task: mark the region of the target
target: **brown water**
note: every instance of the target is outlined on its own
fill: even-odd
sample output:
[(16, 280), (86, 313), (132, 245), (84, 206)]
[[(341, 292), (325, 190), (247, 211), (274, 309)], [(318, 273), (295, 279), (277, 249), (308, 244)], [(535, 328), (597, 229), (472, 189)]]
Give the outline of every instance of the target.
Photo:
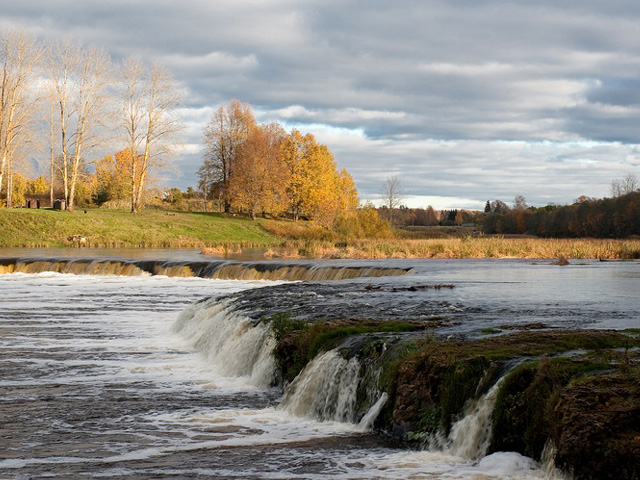
[[(546, 262), (504, 261), (402, 261), (398, 262), (345, 262), (345, 266), (412, 269), (408, 275), (303, 283), (220, 280), (158, 276), (90, 276), (52, 273), (17, 273), (0, 275), (0, 478), (71, 478), (402, 479), (528, 479), (545, 477), (532, 460), (512, 453), (495, 454), (480, 460), (460, 458), (444, 450), (408, 451), (354, 424), (334, 420), (349, 417), (332, 408), (333, 421), (307, 415), (298, 398), (290, 409), (278, 408), (283, 392), (264, 386), (265, 368), (252, 375), (230, 368), (256, 352), (251, 342), (229, 343), (238, 336), (253, 341), (251, 319), (268, 311), (293, 310), (298, 316), (405, 318), (445, 317), (442, 334), (473, 335), (488, 325), (543, 323), (551, 327), (594, 328), (640, 327), (640, 264), (586, 262), (559, 268)], [(173, 328), (181, 311), (190, 327), (178, 333)], [(414, 289), (410, 287), (440, 284), (454, 285), (449, 289)], [(226, 299), (236, 300), (222, 316), (216, 316)], [(256, 356), (255, 365), (263, 367), (267, 358)], [(214, 295), (209, 304), (192, 302)], [(314, 411), (323, 411), (311, 397)]]

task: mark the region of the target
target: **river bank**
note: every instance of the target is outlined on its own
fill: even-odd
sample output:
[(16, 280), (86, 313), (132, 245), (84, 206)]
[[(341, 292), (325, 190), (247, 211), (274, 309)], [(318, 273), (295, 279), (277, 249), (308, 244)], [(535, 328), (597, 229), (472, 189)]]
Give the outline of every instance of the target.
[(474, 258), (584, 259), (621, 260), (640, 259), (640, 239), (546, 239), (523, 237), (484, 236), (446, 227), (430, 229), (430, 235), (437, 238), (407, 238), (406, 233), (398, 232), (395, 238), (357, 238), (346, 236), (303, 222), (259, 219), (255, 221), (246, 218), (209, 213), (181, 212), (147, 209), (136, 215), (123, 211), (97, 209), (70, 213), (50, 210), (16, 209), (0, 211), (0, 248), (63, 248), (84, 249), (88, 248), (183, 249), (198, 249), (201, 253), (216, 258), (242, 258), (244, 252), (250, 252), (251, 258), (278, 259), (412, 259), (436, 258), (451, 259)]
[(15, 248), (19, 247), (36, 248), (171, 248), (176, 249), (199, 248), (218, 246), (233, 249), (268, 246), (275, 242), (275, 237), (263, 228), (260, 223), (242, 218), (211, 213), (182, 212), (148, 208), (137, 214), (119, 210), (98, 209), (78, 210), (71, 212), (46, 209), (0, 209), (0, 248)]
[(431, 239), (355, 239), (344, 242), (285, 240), (281, 246), (271, 247), (264, 253), (267, 258), (283, 258), (288, 259), (303, 258), (346, 259), (484, 259), (496, 258), (509, 259), (587, 259), (610, 260), (634, 260), (640, 258), (640, 240), (598, 239), (553, 239), (531, 238), (505, 238), (501, 236), (470, 236), (461, 238)]

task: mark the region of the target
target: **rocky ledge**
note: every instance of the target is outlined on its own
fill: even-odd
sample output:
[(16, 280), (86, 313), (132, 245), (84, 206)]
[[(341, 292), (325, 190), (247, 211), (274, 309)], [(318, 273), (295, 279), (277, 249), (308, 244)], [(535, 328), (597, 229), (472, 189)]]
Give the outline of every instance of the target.
[(577, 479), (639, 479), (640, 473), (640, 330), (611, 331), (597, 330), (555, 330), (534, 328), (511, 332), (495, 330), (487, 331), (485, 338), (460, 340), (433, 335), (438, 319), (407, 321), (317, 320), (297, 319), (286, 314), (279, 313), (263, 320), (271, 322), (277, 342), (275, 353), (282, 383), (290, 382), (318, 353), (337, 347), (345, 358), (359, 357), (361, 369), (357, 408), (362, 416), (377, 396), (375, 392), (387, 392), (388, 399), (374, 425), (377, 430), (416, 446), (432, 442), (434, 438), (446, 436), (471, 402), (479, 398), (500, 380), (492, 414), (492, 435), (486, 452), (515, 451), (538, 460), (550, 455), (556, 466)]

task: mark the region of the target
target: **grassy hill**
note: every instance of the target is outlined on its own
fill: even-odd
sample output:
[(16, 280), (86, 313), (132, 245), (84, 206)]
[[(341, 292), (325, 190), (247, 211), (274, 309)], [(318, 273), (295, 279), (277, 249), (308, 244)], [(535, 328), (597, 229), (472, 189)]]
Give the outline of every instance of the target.
[(305, 221), (251, 219), (214, 213), (171, 211), (150, 208), (136, 214), (121, 210), (92, 209), (72, 212), (29, 209), (0, 209), (0, 248), (21, 247), (35, 248), (77, 246), (67, 238), (79, 234), (88, 239), (83, 246), (105, 248), (202, 248), (204, 253), (219, 254), (228, 249), (234, 251), (247, 248), (265, 248), (265, 258), (341, 258), (364, 259), (405, 258), (537, 258), (557, 259), (564, 257), (574, 259), (640, 259), (640, 239), (547, 239), (518, 236), (487, 236), (460, 228), (432, 227), (428, 231), (412, 232), (400, 231), (390, 235), (363, 237), (357, 234), (327, 230)]
[(260, 247), (270, 245), (275, 241), (275, 237), (262, 228), (260, 222), (238, 217), (229, 217), (211, 213), (176, 212), (152, 209), (146, 209), (136, 215), (125, 211), (94, 209), (71, 212), (50, 210), (20, 209), (0, 209), (0, 247), (61, 247), (73, 245), (66, 239), (73, 235), (81, 235), (87, 237), (89, 247), (101, 247), (194, 248), (223, 245), (236, 245)]

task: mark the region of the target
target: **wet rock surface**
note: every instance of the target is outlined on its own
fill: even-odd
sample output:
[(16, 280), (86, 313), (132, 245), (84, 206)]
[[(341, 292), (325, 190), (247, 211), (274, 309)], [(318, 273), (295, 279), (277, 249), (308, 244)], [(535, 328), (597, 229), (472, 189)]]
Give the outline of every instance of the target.
[[(415, 279), (410, 276), (394, 282), (380, 279), (342, 282), (306, 283), (296, 283), (244, 291), (229, 297), (234, 299), (234, 308), (256, 321), (281, 313), (312, 322), (320, 320), (377, 321), (411, 321), (432, 322), (432, 333), (439, 336), (457, 338), (479, 338), (492, 328), (495, 334), (505, 330), (539, 330), (551, 328), (589, 328), (592, 324), (590, 317), (597, 312), (589, 313), (586, 308), (580, 310), (568, 309), (562, 305), (542, 305), (533, 309), (528, 304), (496, 305), (493, 298), (472, 302), (456, 292), (457, 287), (453, 284), (425, 283), (423, 279)], [(607, 312), (610, 320), (628, 318), (628, 312)]]
[(577, 478), (593, 480), (600, 479), (640, 478), (640, 375), (635, 371), (600, 375), (571, 385), (563, 391), (553, 414), (554, 425), (552, 429), (552, 437), (555, 444), (559, 446), (556, 459), (557, 464), (573, 472)]
[(437, 438), (446, 438), (454, 422), (460, 419), (466, 406), (479, 398), (502, 378), (494, 413), (492, 438), (488, 452), (515, 451), (540, 460), (549, 441), (557, 446), (556, 463), (565, 471), (574, 473), (576, 479), (612, 478), (635, 479), (640, 462), (638, 413), (640, 408), (640, 338), (637, 332), (544, 330), (527, 330), (479, 339), (453, 341), (426, 335), (422, 332), (397, 333), (379, 332), (355, 333), (350, 322), (320, 321), (307, 328), (296, 328), (281, 339), (276, 350), (282, 371), (295, 367), (301, 358), (310, 360), (309, 345), (314, 345), (314, 339), (331, 338), (325, 348), (338, 346), (345, 358), (360, 358), (362, 382), (358, 390), (359, 404), (363, 413), (376, 397), (371, 392), (388, 392), (389, 398), (375, 424), (379, 430), (413, 445), (429, 444)]

